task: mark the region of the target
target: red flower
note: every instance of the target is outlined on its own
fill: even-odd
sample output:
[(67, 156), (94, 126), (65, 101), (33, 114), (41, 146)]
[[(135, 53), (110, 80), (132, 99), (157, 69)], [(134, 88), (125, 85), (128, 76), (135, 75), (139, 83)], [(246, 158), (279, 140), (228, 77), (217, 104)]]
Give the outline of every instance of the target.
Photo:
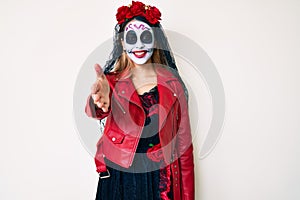
[(148, 21), (152, 24), (156, 24), (158, 21), (159, 19), (160, 21), (161, 17), (160, 19), (161, 15), (160, 11), (154, 6), (150, 6), (152, 7), (148, 6), (150, 7), (146, 10), (146, 12), (145, 16)]
[(159, 144), (154, 146), (153, 147), (148, 149), (147, 152), (147, 154), (148, 158), (155, 162), (161, 162), (159, 161), (163, 160), (163, 153), (161, 147), (161, 145)]
[(132, 5), (130, 6), (130, 10), (134, 17), (135, 16), (142, 16), (144, 15), (145, 7), (144, 9), (145, 5), (145, 4), (141, 2), (136, 1), (132, 1)]
[(136, 1), (132, 1), (132, 5), (128, 6), (122, 6), (118, 8), (116, 16), (119, 25), (120, 24), (121, 24), (127, 20), (137, 16), (140, 16), (145, 17), (148, 22), (152, 24), (156, 24), (160, 20), (161, 14), (159, 10), (156, 7), (152, 6), (146, 6), (144, 3)]
[(126, 18), (128, 19), (133, 17), (132, 13), (131, 12), (129, 7), (127, 6), (123, 6), (119, 7), (117, 11), (116, 18), (118, 22), (118, 24), (123, 24), (121, 23), (125, 22)]

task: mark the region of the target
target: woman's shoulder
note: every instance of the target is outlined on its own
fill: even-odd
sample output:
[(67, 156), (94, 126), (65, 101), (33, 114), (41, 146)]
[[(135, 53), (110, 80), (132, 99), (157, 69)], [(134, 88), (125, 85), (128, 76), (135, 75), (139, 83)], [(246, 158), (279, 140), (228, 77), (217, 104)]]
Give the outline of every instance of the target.
[(157, 65), (155, 66), (155, 70), (156, 72), (158, 77), (166, 80), (174, 80), (174, 81), (178, 80), (178, 74), (177, 70), (171, 68), (163, 65)]
[(184, 89), (182, 81), (179, 74), (177, 70), (171, 68), (166, 66), (157, 66), (156, 69), (157, 76), (158, 80), (158, 84), (160, 84), (164, 85), (168, 87), (173, 91), (178, 94), (182, 94), (184, 93)]
[(110, 72), (106, 74), (105, 75), (107, 79), (109, 82), (113, 82), (118, 81), (119, 77), (120, 77), (120, 73), (115, 71), (111, 71), (113, 72)]

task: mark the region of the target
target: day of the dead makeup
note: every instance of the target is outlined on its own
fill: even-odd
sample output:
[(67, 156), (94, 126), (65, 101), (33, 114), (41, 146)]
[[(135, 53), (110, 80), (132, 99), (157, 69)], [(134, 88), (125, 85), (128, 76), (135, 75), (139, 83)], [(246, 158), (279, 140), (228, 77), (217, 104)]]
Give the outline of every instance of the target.
[(125, 50), (127, 54), (132, 61), (137, 64), (145, 64), (152, 55), (153, 53), (154, 42), (154, 38), (153, 29), (147, 24), (141, 21), (136, 20), (131, 22), (130, 22), (126, 25), (124, 33), (124, 44)]

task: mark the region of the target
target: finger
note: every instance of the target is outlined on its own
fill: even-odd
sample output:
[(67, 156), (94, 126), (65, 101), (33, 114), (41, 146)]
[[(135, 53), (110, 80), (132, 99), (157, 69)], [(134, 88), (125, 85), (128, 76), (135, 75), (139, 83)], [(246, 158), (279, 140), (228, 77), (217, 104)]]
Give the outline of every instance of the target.
[(92, 94), (96, 94), (101, 88), (101, 86), (98, 82), (97, 80), (97, 82), (93, 84), (91, 88), (91, 92)]
[(99, 102), (100, 96), (100, 94), (92, 94), (92, 97), (95, 103), (98, 102)]
[(103, 71), (100, 65), (96, 63), (94, 66), (96, 72), (97, 78), (102, 78), (103, 76)]
[(99, 102), (97, 102), (96, 105), (100, 108), (104, 107), (103, 106), (103, 104)]
[(101, 95), (98, 101), (104, 104), (106, 102), (107, 102), (106, 98), (102, 95)]
[(102, 108), (103, 112), (107, 112), (108, 110), (108, 109), (107, 105), (103, 105)]

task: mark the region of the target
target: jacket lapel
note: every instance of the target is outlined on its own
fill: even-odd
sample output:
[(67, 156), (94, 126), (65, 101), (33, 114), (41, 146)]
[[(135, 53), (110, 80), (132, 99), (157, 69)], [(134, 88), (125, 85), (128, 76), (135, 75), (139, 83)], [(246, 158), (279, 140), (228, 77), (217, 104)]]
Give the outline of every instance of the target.
[(126, 99), (130, 102), (135, 104), (140, 107), (142, 107), (142, 105), (137, 92), (135, 88), (131, 79), (130, 78), (126, 78), (124, 79), (120, 79), (116, 85), (118, 89), (117, 94), (117, 95)]
[(174, 88), (171, 87), (169, 82), (176, 79), (171, 72), (168, 71), (164, 69), (165, 70), (159, 70), (160, 68), (157, 69), (157, 77), (159, 97), (159, 129), (164, 126), (163, 125), (173, 105), (177, 98), (177, 94), (175, 93)]
[[(159, 67), (156, 68), (157, 76), (157, 85), (159, 96), (159, 104), (158, 108), (159, 120), (159, 127), (162, 127), (173, 105), (177, 98), (177, 95), (173, 88), (171, 87), (169, 82), (176, 80), (177, 80), (171, 72), (166, 69)], [(130, 102), (135, 104), (139, 107), (143, 109), (142, 104), (132, 81), (130, 77), (126, 77), (126, 78), (119, 79), (115, 86), (115, 88), (119, 88), (117, 90), (117, 95), (126, 99)]]

